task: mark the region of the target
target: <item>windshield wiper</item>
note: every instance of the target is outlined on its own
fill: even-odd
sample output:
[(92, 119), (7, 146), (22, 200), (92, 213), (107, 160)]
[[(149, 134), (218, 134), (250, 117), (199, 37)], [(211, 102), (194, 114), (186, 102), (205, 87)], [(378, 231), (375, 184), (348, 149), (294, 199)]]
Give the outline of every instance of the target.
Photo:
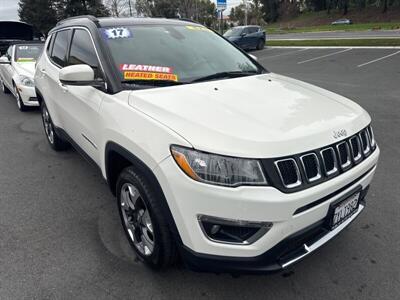
[(189, 83), (193, 83), (207, 81), (217, 79), (229, 78), (233, 78), (249, 76), (253, 75), (262, 74), (258, 71), (230, 71), (228, 72), (222, 72), (216, 73), (202, 77), (193, 80)]
[(171, 80), (145, 80), (137, 79), (133, 80), (125, 80), (120, 83), (133, 85), (148, 86), (161, 86), (159, 87), (169, 86), (182, 85), (186, 83), (182, 82), (179, 82)]

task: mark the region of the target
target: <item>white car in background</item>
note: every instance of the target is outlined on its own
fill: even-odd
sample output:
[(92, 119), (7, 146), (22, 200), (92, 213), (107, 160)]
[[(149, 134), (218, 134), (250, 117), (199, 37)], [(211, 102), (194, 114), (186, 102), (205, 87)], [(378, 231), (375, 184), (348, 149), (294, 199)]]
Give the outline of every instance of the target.
[(28, 107), (39, 106), (39, 102), (37, 100), (35, 91), (33, 78), (35, 70), (35, 64), (37, 59), (42, 52), (44, 44), (38, 43), (19, 42), (10, 46), (5, 54), (0, 57), (0, 87), (4, 93), (11, 93), (15, 96), (19, 110), (24, 112)]

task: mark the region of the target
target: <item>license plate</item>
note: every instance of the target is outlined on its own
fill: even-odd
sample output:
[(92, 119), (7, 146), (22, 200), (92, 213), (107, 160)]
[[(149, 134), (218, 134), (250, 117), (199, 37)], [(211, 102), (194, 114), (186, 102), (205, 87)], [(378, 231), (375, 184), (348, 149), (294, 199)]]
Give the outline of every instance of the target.
[(359, 192), (355, 194), (333, 206), (333, 212), (331, 222), (331, 230), (335, 229), (337, 227), (348, 219), (358, 210), (360, 193)]

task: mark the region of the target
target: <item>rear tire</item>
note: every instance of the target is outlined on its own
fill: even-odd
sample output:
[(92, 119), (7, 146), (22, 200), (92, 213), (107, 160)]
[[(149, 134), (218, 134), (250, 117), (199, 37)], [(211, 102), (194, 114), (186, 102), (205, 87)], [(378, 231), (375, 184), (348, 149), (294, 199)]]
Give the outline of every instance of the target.
[(3, 93), (5, 94), (9, 94), (10, 92), (10, 90), (5, 86), (4, 82), (0, 77), (0, 87)]
[(258, 42), (257, 49), (257, 50), (261, 50), (264, 49), (265, 45), (265, 41), (262, 39)]
[(144, 176), (139, 173), (132, 167), (128, 167), (123, 170), (118, 179), (117, 184), (117, 200), (118, 208), (122, 224), (127, 238), (131, 246), (136, 253), (139, 259), (152, 268), (157, 269), (163, 269), (168, 267), (175, 263), (177, 258), (177, 251), (174, 239), (165, 216), (157, 193)]
[(42, 101), (41, 106), (41, 110), (42, 120), (46, 137), (52, 149), (56, 151), (63, 151), (69, 148), (70, 144), (68, 143), (64, 140), (56, 133), (55, 128), (55, 127), (50, 116), (50, 114), (47, 109), (47, 107), (44, 101)]

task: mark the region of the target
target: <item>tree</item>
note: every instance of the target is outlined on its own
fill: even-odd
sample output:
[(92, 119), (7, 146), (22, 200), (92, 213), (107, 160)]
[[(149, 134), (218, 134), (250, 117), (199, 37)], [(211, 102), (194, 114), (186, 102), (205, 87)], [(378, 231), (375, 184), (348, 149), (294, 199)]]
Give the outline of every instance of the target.
[(110, 12), (111, 16), (115, 17), (126, 16), (132, 16), (132, 7), (130, 7), (130, 0), (107, 0), (106, 2), (105, 0), (105, 5), (108, 9)]
[(108, 16), (111, 14), (108, 10), (103, 4), (101, 0), (60, 0), (57, 4), (58, 19), (62, 19), (75, 16), (84, 15), (93, 15), (99, 17)]
[(46, 0), (21, 0), (19, 3), (18, 13), (21, 21), (28, 23), (32, 25), (40, 31), (41, 33), (46, 34), (50, 29), (56, 25), (57, 21), (56, 10), (53, 4), (54, 1)]

